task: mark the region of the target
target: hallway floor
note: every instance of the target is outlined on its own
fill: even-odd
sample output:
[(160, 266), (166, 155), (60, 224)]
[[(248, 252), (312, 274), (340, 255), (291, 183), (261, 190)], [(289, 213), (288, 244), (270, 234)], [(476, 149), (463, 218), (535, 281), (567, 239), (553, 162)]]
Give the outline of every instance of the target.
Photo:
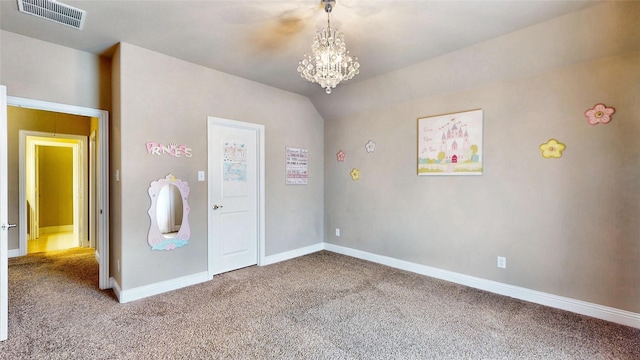
[(62, 232), (58, 233), (41, 234), (38, 239), (28, 240), (27, 251), (28, 254), (42, 252), (63, 250), (75, 247), (78, 247), (78, 243), (74, 239), (73, 232)]

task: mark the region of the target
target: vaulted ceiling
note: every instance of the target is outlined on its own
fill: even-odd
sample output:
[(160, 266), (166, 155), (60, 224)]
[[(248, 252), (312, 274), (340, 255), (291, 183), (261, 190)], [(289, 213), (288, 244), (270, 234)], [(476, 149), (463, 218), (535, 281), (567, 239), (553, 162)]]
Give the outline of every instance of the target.
[[(17, 0), (1, 0), (0, 5), (0, 27), (4, 30), (91, 53), (109, 56), (115, 44), (122, 41), (201, 65), (306, 96), (325, 92), (319, 86), (302, 79), (296, 70), (298, 62), (310, 48), (315, 32), (326, 26), (327, 16), (318, 0), (275, 1), (271, 0), (235, 1), (119, 1), (109, 0), (75, 1), (61, 0), (66, 4), (87, 11), (86, 22), (82, 31), (18, 12)], [(337, 0), (331, 16), (332, 26), (344, 32), (346, 44), (352, 55), (358, 56), (361, 67), (360, 74), (349, 82), (357, 82), (494, 38), (599, 3), (595, 1), (570, 0), (540, 1), (421, 1)]]

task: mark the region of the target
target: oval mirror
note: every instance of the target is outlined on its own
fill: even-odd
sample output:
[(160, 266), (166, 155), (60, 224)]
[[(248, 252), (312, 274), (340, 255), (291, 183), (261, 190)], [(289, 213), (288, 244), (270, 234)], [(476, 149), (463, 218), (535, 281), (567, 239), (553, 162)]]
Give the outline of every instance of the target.
[(179, 190), (175, 184), (167, 184), (163, 186), (158, 194), (156, 205), (156, 220), (159, 230), (165, 238), (175, 238), (179, 231), (182, 223), (183, 204), (181, 195)]
[(151, 222), (148, 235), (148, 242), (153, 250), (171, 250), (186, 245), (190, 237), (190, 230), (188, 220), (189, 207), (188, 202), (189, 187), (187, 182), (181, 180), (170, 174), (163, 179), (159, 179), (152, 182), (148, 190), (151, 201), (151, 205), (148, 212)]

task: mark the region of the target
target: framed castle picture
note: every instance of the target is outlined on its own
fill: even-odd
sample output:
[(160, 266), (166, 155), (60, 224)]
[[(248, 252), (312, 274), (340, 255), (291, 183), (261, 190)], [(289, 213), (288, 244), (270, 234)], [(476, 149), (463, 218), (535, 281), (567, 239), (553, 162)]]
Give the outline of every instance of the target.
[(463, 112), (418, 118), (418, 132), (417, 169), (418, 175), (482, 175), (483, 168), (482, 163), (483, 146), (482, 142), (483, 136), (483, 109), (478, 109)]

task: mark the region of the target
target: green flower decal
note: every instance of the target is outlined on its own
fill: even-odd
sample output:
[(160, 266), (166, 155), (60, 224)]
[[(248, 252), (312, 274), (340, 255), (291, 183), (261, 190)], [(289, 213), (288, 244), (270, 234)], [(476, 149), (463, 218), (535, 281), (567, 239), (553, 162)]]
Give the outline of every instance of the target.
[(539, 148), (542, 152), (542, 156), (545, 158), (560, 158), (562, 155), (562, 151), (564, 151), (566, 147), (564, 143), (560, 143), (555, 139), (550, 139), (547, 143), (539, 145)]

